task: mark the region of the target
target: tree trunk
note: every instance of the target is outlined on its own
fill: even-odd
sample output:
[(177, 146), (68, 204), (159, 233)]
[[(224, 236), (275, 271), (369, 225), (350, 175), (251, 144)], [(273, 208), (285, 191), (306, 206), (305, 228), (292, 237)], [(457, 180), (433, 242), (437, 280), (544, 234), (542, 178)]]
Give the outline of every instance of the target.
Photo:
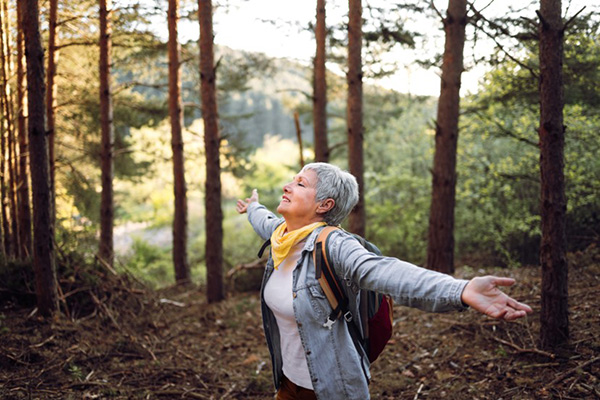
[(0, 5), (0, 78), (1, 82), (0, 89), (0, 110), (2, 117), (0, 124), (1, 146), (2, 150), (0, 162), (2, 163), (0, 172), (2, 179), (1, 186), (4, 245), (6, 254), (9, 258), (14, 258), (16, 252), (15, 209), (14, 205), (12, 157), (12, 144), (11, 140), (12, 132), (12, 118), (10, 110), (10, 93), (7, 68), (8, 60), (8, 52), (7, 48), (8, 38), (8, 31), (5, 27), (5, 22), (8, 17), (6, 13), (5, 0), (1, 0)]
[(173, 246), (173, 257), (175, 277), (178, 283), (186, 283), (190, 281), (190, 271), (187, 256), (187, 208), (186, 187), (184, 163), (184, 147), (182, 135), (183, 115), (183, 109), (181, 93), (180, 62), (180, 47), (178, 39), (179, 0), (169, 0), (168, 18), (169, 38), (168, 44), (169, 62), (169, 109), (171, 125), (171, 141), (173, 156), (174, 194)]
[(314, 74), (313, 113), (314, 133), (315, 161), (320, 162), (328, 162), (329, 154), (327, 132), (327, 116), (326, 112), (327, 104), (327, 95), (326, 72), (325, 62), (326, 58), (326, 15), (325, 0), (317, 0), (315, 38), (316, 36), (316, 53), (314, 61)]
[[(30, 206), (28, 165), (29, 151), (25, 110), (25, 69), (23, 31), (19, 28), (17, 31), (17, 111), (18, 115), (17, 128), (19, 147), (19, 178), (17, 194), (19, 211), (18, 210), (19, 222), (19, 242), (21, 246), (19, 253), (22, 259), (30, 258), (32, 254), (31, 211)], [(22, 21), (22, 12), (23, 2), (17, 1), (17, 21)], [(19, 26), (22, 22), (18, 22)]]
[(11, 42), (10, 37), (10, 18), (8, 8), (8, 0), (1, 0), (2, 13), (0, 30), (2, 39), (2, 48), (1, 52), (2, 64), (2, 77), (4, 83), (2, 92), (4, 107), (4, 112), (7, 130), (7, 150), (6, 158), (8, 173), (8, 199), (9, 205), (13, 252), (15, 257), (19, 257), (19, 244), (17, 206), (16, 198), (17, 184), (17, 163), (14, 118), (14, 112), (13, 97), (10, 85), (10, 80), (13, 73), (11, 56), (12, 52), (10, 46)]
[(216, 96), (216, 72), (214, 62), (213, 43), (212, 10), (211, 0), (199, 0), (200, 46), (200, 61), (202, 112), (204, 124), (204, 136), (206, 159), (205, 211), (206, 233), (206, 246), (205, 253), (207, 273), (207, 297), (209, 302), (215, 302), (224, 299), (223, 274), (222, 268), (223, 260), (223, 229), (222, 224), (223, 216), (221, 206), (220, 153), (220, 140), (218, 122), (218, 114)]
[(46, 72), (47, 76), (46, 97), (46, 128), (48, 136), (50, 171), (50, 178), (52, 198), (52, 206), (55, 210), (55, 143), (55, 102), (56, 86), (55, 82), (57, 58), (58, 57), (57, 46), (57, 18), (58, 0), (49, 0), (49, 12), (48, 53), (48, 67)]
[(361, 0), (349, 0), (348, 48), (348, 62), (347, 81), (348, 87), (347, 110), (347, 122), (349, 150), (349, 171), (356, 177), (359, 187), (359, 201), (350, 214), (349, 223), (349, 230), (354, 233), (365, 236), (366, 218), (364, 199), (364, 191), (363, 132), (362, 79), (362, 61), (361, 57), (362, 45), (362, 9)]
[(541, 0), (539, 33), (540, 37), (540, 120), (539, 134), (541, 151), (540, 156), (541, 188), (541, 218), (542, 234), (540, 256), (542, 276), (540, 344), (543, 348), (550, 349), (567, 343), (569, 336), (568, 303), (568, 268), (566, 256), (566, 229), (565, 225), (566, 205), (564, 173), (564, 139), (563, 110), (564, 102), (562, 76), (563, 45), (564, 27), (561, 17), (561, 0)]
[(37, 0), (23, 0), (23, 10), (22, 28), (24, 32), (27, 66), (28, 102), (28, 125), (30, 148), (30, 168), (32, 183), (34, 231), (34, 244), (33, 259), (37, 300), (37, 305), (41, 315), (48, 316), (52, 315), (58, 308), (57, 282), (56, 278), (53, 222), (51, 203), (48, 149), (47, 137), (45, 133), (44, 98), (44, 56), (39, 27), (39, 9)]
[(100, 113), (102, 138), (101, 153), (101, 174), (102, 190), (100, 212), (100, 229), (99, 258), (112, 267), (114, 255), (113, 242), (114, 209), (113, 190), (113, 157), (114, 143), (113, 120), (112, 97), (110, 81), (111, 28), (110, 19), (112, 0), (100, 0), (100, 60), (99, 65), (100, 87)]
[(450, 274), (454, 272), (454, 239), (453, 235), (456, 179), (456, 154), (457, 148), (461, 76), (463, 69), (463, 52), (465, 37), (465, 28), (467, 21), (466, 8), (467, 0), (449, 0), (447, 14), (444, 20), (444, 26), (446, 37), (442, 68), (441, 87), (439, 100), (438, 104), (432, 186), (432, 198), (430, 211), (427, 259), (426, 264), (428, 268)]
[(294, 119), (297, 137), (299, 149), (299, 157), (300, 169), (302, 169), (305, 165), (303, 153), (303, 144), (302, 135), (299, 118), (299, 114), (296, 110), (293, 115), (294, 115)]

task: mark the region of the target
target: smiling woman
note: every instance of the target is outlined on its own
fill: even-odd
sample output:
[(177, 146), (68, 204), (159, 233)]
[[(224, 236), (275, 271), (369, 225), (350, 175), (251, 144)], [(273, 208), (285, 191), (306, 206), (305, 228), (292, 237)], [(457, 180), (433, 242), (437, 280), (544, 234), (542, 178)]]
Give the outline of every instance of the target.
[[(361, 327), (359, 307), (360, 290), (369, 290), (389, 295), (399, 304), (434, 312), (461, 310), (470, 307), (494, 318), (512, 320), (523, 317), (532, 311), (529, 306), (519, 303), (502, 292), (497, 286), (508, 286), (514, 283), (513, 279), (488, 276), (475, 278), (469, 281), (455, 279), (451, 276), (424, 269), (395, 258), (378, 256), (365, 249), (354, 236), (342, 230), (335, 230), (327, 239), (329, 263), (348, 285), (342, 285), (349, 303), (348, 308), (354, 319), (340, 319), (338, 323), (323, 324), (331, 309), (319, 282), (312, 254), (318, 235), (325, 225), (339, 225), (355, 205), (358, 198), (358, 186), (353, 176), (335, 166), (324, 163), (313, 163), (305, 166), (283, 189), (283, 194), (277, 210), (284, 218), (277, 217), (258, 202), (258, 193), (255, 189), (250, 197), (237, 202), (237, 212), (248, 213), (248, 219), (259, 236), (272, 241), (271, 253), (265, 271), (261, 293), (263, 325), (272, 360), (277, 399), (369, 399), (370, 364), (366, 351), (361, 345), (356, 346), (349, 328), (350, 323)], [(320, 379), (325, 376), (332, 379)]]
[[(277, 212), (286, 217), (287, 227), (287, 231), (292, 231), (323, 220), (323, 214), (328, 210), (326, 205), (316, 201), (316, 184), (317, 178), (316, 173), (312, 170), (302, 171), (295, 176), (293, 181), (283, 186), (283, 195), (280, 203), (277, 208)], [(329, 209), (333, 206), (332, 201), (328, 202)]]

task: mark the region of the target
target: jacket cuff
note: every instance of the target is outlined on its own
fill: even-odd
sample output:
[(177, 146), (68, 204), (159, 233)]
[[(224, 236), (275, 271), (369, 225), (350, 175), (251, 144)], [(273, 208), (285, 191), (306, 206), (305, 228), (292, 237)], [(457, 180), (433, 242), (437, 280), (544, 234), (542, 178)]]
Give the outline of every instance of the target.
[(455, 297), (455, 304), (457, 307), (458, 311), (464, 311), (466, 310), (470, 307), (462, 301), (462, 294), (466, 286), (469, 282), (469, 280), (457, 279), (456, 282), (455, 286), (453, 289), (453, 294)]

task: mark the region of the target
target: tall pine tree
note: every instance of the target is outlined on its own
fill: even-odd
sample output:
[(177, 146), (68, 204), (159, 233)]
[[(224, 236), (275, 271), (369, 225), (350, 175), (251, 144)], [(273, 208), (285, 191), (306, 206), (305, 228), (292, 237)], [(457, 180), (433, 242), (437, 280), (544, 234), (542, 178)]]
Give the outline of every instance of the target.
[[(30, 194), (29, 175), (28, 171), (29, 149), (25, 109), (26, 105), (25, 100), (26, 93), (25, 70), (25, 58), (23, 30), (19, 28), (17, 30), (17, 101), (17, 134), (19, 146), (19, 157), (17, 202), (19, 209), (18, 213), (19, 219), (19, 233), (20, 237), (19, 242), (21, 246), (19, 253), (21, 258), (25, 259), (32, 256), (32, 244)], [(23, 2), (17, 2), (17, 21), (21, 21), (23, 17)], [(21, 22), (17, 25), (22, 26)]]
[(114, 208), (113, 186), (114, 164), (113, 160), (114, 142), (112, 95), (110, 80), (111, 76), (110, 68), (111, 64), (112, 31), (111, 24), (112, 0), (100, 0), (99, 4), (100, 24), (100, 56), (99, 61), (100, 91), (101, 149), (101, 180), (102, 188), (100, 212), (100, 239), (98, 255), (102, 262), (111, 267), (113, 266), (114, 253), (113, 242)]
[(218, 112), (216, 94), (216, 69), (214, 62), (212, 15), (212, 0), (199, 0), (200, 48), (200, 64), (201, 84), (202, 114), (204, 125), (204, 136), (206, 160), (205, 205), (206, 239), (205, 255), (207, 272), (207, 297), (209, 302), (215, 302), (224, 299), (223, 274), (223, 215), (221, 205), (220, 150), (220, 136), (218, 122)]
[(542, 271), (542, 284), (540, 320), (541, 324), (540, 335), (541, 346), (548, 349), (567, 343), (569, 336), (568, 303), (568, 268), (566, 254), (566, 217), (567, 203), (565, 194), (564, 157), (565, 126), (563, 124), (563, 114), (564, 100), (562, 71), (564, 26), (561, 16), (561, 0), (541, 0), (539, 15), (540, 96), (540, 123), (539, 128), (540, 154), (541, 192), (540, 200), (542, 233), (540, 256)]
[(366, 227), (366, 215), (364, 201), (364, 172), (363, 149), (363, 114), (362, 65), (362, 7), (361, 0), (349, 0), (348, 47), (348, 57), (347, 80), (348, 87), (347, 106), (347, 127), (349, 150), (349, 171), (356, 177), (359, 187), (359, 199), (349, 218), (349, 228), (351, 232), (364, 236)]
[(169, 111), (171, 127), (171, 142), (173, 157), (174, 191), (173, 247), (173, 258), (175, 274), (175, 278), (178, 283), (186, 283), (190, 281), (190, 271), (187, 256), (187, 201), (184, 162), (184, 145), (182, 136), (183, 116), (183, 108), (181, 92), (180, 45), (178, 39), (179, 0), (169, 0), (168, 17), (169, 38), (168, 43), (169, 67)]
[(39, 23), (39, 6), (37, 0), (23, 0), (21, 28), (24, 33), (27, 64), (28, 108), (28, 123), (30, 158), (30, 168), (32, 184), (34, 243), (33, 259), (37, 300), (37, 305), (41, 315), (50, 316), (58, 309), (58, 299), (55, 260), (54, 235), (50, 187), (50, 177), (47, 136), (45, 130), (44, 85), (44, 54), (41, 39)]
[(428, 268), (447, 273), (454, 273), (454, 218), (456, 179), (456, 153), (457, 149), (461, 78), (463, 67), (463, 53), (465, 38), (465, 27), (467, 23), (466, 0), (449, 0), (447, 14), (443, 21), (446, 37), (442, 68), (440, 96), (438, 101), (432, 186), (432, 197), (430, 210), (427, 257), (426, 264)]
[(317, 0), (315, 36), (316, 40), (316, 54), (314, 59), (313, 104), (314, 139), (315, 155), (315, 161), (320, 162), (328, 162), (329, 156), (327, 129), (327, 115), (326, 111), (327, 105), (327, 94), (326, 71), (326, 15), (325, 0)]

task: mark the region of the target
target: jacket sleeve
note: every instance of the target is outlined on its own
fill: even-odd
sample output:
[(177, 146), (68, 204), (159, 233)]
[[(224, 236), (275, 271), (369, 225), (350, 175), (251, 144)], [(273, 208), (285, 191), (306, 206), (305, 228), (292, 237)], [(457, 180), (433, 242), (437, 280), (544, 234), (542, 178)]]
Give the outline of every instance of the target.
[(248, 216), (248, 220), (255, 231), (264, 241), (270, 238), (274, 230), (283, 222), (283, 218), (277, 216), (260, 203), (256, 202), (251, 202), (247, 210)]
[(378, 256), (368, 251), (352, 236), (344, 232), (334, 232), (329, 243), (329, 252), (337, 273), (349, 283), (357, 285), (361, 289), (371, 290), (391, 296), (398, 304), (433, 312), (444, 312), (454, 310), (461, 310), (467, 308), (462, 302), (461, 298), (462, 292), (468, 281), (457, 279), (445, 274), (419, 267), (410, 263), (391, 257)]

